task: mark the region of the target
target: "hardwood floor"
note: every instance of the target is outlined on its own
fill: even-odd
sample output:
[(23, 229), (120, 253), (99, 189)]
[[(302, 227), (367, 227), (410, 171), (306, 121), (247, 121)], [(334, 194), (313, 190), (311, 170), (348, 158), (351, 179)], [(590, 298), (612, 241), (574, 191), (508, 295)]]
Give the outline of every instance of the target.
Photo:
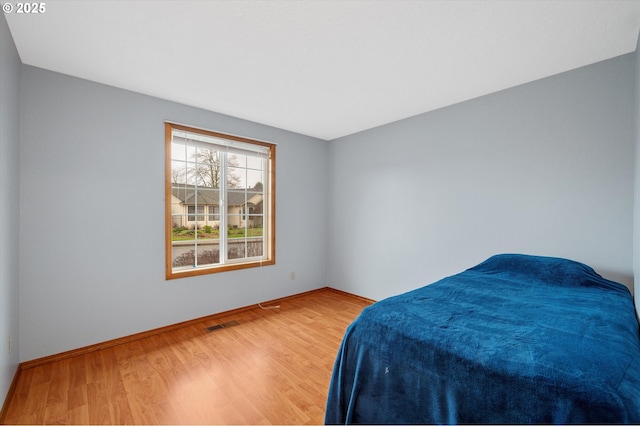
[[(279, 309), (252, 309), (215, 318), (215, 323), (198, 323), (124, 344), (25, 369), (20, 373), (13, 397), (5, 412), (5, 424), (323, 424), (329, 380), (339, 345), (346, 327), (371, 301), (328, 289), (317, 291), (282, 300)], [(239, 324), (208, 332), (208, 327), (236, 320)]]

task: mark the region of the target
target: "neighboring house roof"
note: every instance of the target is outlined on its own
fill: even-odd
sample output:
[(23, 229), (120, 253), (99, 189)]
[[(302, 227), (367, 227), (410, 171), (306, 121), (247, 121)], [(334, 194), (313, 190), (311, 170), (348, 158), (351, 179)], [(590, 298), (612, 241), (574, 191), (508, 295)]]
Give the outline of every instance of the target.
[[(219, 189), (200, 187), (197, 188), (197, 204), (196, 201), (196, 193), (194, 185), (185, 185), (183, 184), (178, 187), (172, 187), (172, 195), (178, 199), (184, 204), (190, 205), (201, 204), (199, 205), (219, 205)], [(245, 204), (245, 196), (244, 192), (240, 192), (228, 191), (228, 204), (239, 206)], [(247, 196), (249, 200), (260, 193), (248, 192)], [(258, 202), (262, 201), (260, 196), (260, 198)]]

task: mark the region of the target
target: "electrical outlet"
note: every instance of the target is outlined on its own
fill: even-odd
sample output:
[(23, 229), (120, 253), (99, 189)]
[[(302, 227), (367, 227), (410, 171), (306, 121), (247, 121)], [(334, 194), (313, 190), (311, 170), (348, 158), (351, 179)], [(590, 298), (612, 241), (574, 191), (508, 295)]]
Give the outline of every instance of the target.
[(8, 353), (11, 354), (12, 352), (12, 337), (13, 336), (9, 335), (8, 342)]
[(290, 274), (290, 280), (294, 280), (296, 279), (296, 275), (295, 271), (291, 271)]

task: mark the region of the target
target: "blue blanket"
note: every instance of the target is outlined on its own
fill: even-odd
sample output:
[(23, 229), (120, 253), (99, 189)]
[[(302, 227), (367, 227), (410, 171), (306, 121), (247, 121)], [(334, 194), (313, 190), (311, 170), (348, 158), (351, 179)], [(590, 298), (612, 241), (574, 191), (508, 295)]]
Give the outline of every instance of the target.
[(329, 424), (362, 423), (368, 424), (545, 423), (640, 423), (640, 348), (639, 329), (631, 296), (626, 286), (604, 279), (587, 265), (565, 259), (510, 254), (495, 256), (468, 270), (419, 289), (378, 302), (365, 309), (346, 331), (334, 368), (327, 402), (325, 422)]

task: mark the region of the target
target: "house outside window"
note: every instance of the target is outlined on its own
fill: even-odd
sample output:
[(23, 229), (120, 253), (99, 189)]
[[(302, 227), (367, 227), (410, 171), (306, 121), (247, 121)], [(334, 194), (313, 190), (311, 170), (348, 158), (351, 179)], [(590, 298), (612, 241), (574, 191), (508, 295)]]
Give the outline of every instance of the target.
[(268, 143), (170, 123), (166, 123), (166, 175), (165, 179), (166, 197), (165, 215), (166, 219), (166, 278), (170, 279), (272, 264), (275, 260), (275, 144)]

